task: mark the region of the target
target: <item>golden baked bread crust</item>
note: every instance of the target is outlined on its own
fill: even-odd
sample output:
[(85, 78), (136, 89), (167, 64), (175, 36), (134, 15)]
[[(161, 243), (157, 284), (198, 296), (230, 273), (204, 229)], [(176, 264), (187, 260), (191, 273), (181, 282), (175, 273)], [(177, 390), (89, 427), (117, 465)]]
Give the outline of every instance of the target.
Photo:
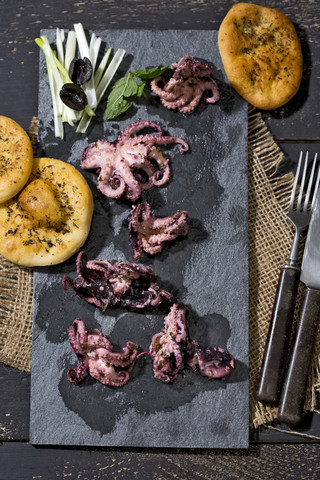
[(261, 109), (275, 109), (287, 103), (298, 91), (302, 77), (303, 63), (301, 47), (295, 28), (287, 16), (277, 10), (246, 3), (239, 3), (231, 8), (220, 26), (218, 38), (219, 49), (226, 73), (231, 84), (240, 95), (253, 105)]
[(33, 161), (33, 154), (31, 142), (27, 134), (18, 123), (8, 117), (0, 116), (0, 203), (4, 202), (13, 197), (21, 190), (26, 183), (30, 175)]
[(93, 212), (93, 200), (92, 193), (84, 177), (75, 167), (59, 160), (48, 158), (35, 158), (30, 178), (26, 187), (15, 197), (0, 205), (0, 253), (6, 258), (16, 264), (26, 266), (40, 266), (57, 264), (66, 260), (79, 250), (89, 234)]

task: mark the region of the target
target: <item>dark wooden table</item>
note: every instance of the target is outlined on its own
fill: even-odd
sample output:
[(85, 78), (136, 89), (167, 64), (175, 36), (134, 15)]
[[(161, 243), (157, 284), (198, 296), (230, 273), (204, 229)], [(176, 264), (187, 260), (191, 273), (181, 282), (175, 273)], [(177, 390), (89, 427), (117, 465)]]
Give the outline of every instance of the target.
[[(251, 432), (250, 448), (246, 450), (166, 450), (140, 449), (35, 447), (29, 444), (29, 420), (30, 376), (0, 363), (0, 480), (50, 479), (57, 478), (84, 479), (201, 479), (315, 479), (320, 478), (320, 445), (317, 440), (304, 435), (320, 437), (320, 423), (318, 415), (309, 414), (298, 429), (301, 435), (292, 435), (289, 428), (282, 426), (287, 432), (281, 433), (262, 428)], [(0, 0), (0, 114), (14, 118), (23, 128), (28, 129), (32, 117), (37, 115), (38, 63), (39, 50), (34, 41), (41, 28), (70, 28), (73, 23), (80, 22), (88, 29), (136, 28), (145, 29), (218, 29), (222, 20), (230, 7), (237, 2), (228, 0), (182, 0), (157, 2), (142, 0), (103, 0), (82, 1), (58, 0), (54, 2), (34, 1)], [(303, 47), (304, 59), (304, 77), (299, 93), (288, 105), (273, 112), (264, 112), (263, 115), (274, 137), (287, 156), (288, 164), (295, 159), (302, 145), (312, 152), (319, 150), (320, 135), (319, 92), (320, 63), (319, 58), (320, 35), (319, 31), (320, 13), (318, 0), (270, 0), (264, 5), (282, 10), (294, 22)]]

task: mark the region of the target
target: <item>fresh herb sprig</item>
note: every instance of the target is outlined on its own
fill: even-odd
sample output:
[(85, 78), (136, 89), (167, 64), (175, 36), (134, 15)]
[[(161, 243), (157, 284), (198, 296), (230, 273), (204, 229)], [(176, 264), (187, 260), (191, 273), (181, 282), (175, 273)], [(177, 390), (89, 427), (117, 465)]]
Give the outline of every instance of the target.
[(141, 69), (133, 72), (129, 72), (128, 76), (120, 78), (114, 85), (109, 95), (105, 112), (106, 120), (110, 120), (117, 117), (128, 110), (132, 106), (134, 98), (138, 98), (145, 95), (145, 88), (147, 81), (162, 75), (169, 69), (170, 64), (162, 67), (154, 67), (147, 69)]

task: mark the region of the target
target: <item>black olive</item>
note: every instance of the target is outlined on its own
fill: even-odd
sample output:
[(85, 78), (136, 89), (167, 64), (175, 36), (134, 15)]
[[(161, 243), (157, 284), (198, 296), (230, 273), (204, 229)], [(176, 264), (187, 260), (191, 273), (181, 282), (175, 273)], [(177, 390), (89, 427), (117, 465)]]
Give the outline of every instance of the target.
[(69, 76), (72, 81), (78, 85), (81, 85), (89, 81), (92, 75), (93, 71), (92, 65), (90, 61), (86, 56), (82, 59), (78, 59), (74, 58), (70, 64), (69, 71)]
[(72, 109), (79, 111), (84, 109), (88, 102), (87, 97), (83, 89), (78, 85), (72, 83), (64, 84), (60, 91), (60, 97), (63, 103)]

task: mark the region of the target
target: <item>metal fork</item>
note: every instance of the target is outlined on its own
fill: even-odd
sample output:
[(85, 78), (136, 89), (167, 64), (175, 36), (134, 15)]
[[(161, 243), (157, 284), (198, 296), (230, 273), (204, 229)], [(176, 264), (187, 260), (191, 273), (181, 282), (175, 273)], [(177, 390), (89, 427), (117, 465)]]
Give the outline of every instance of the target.
[(309, 200), (312, 188), (317, 158), (317, 152), (315, 155), (313, 162), (303, 206), (302, 205), (304, 186), (306, 178), (308, 159), (308, 152), (306, 152), (305, 160), (297, 203), (295, 206), (295, 200), (298, 190), (298, 180), (300, 173), (302, 162), (303, 153), (301, 150), (298, 164), (289, 205), (288, 217), (295, 227), (295, 235), (289, 260), (290, 260), (290, 265), (296, 266), (298, 259), (300, 237), (303, 229), (309, 225), (313, 205), (314, 205), (320, 177), (320, 166), (319, 166), (317, 178), (315, 183), (313, 195), (310, 209), (308, 209), (309, 205)]
[[(308, 151), (303, 162), (303, 152), (301, 151), (291, 195), (288, 214), (288, 218), (295, 227), (295, 235), (289, 259), (289, 263), (281, 268), (275, 300), (263, 360), (259, 386), (256, 395), (258, 400), (264, 403), (276, 406), (279, 401), (283, 380), (288, 341), (290, 334), (294, 309), (300, 274), (300, 267), (297, 265), (298, 261), (300, 237), (302, 232), (309, 224), (311, 215), (320, 181), (320, 164), (319, 166), (316, 180), (314, 181), (317, 158), (317, 153), (314, 158), (306, 191), (304, 195), (308, 163)], [(311, 207), (309, 203), (312, 190)], [(300, 172), (301, 176), (300, 188), (299, 183)]]

